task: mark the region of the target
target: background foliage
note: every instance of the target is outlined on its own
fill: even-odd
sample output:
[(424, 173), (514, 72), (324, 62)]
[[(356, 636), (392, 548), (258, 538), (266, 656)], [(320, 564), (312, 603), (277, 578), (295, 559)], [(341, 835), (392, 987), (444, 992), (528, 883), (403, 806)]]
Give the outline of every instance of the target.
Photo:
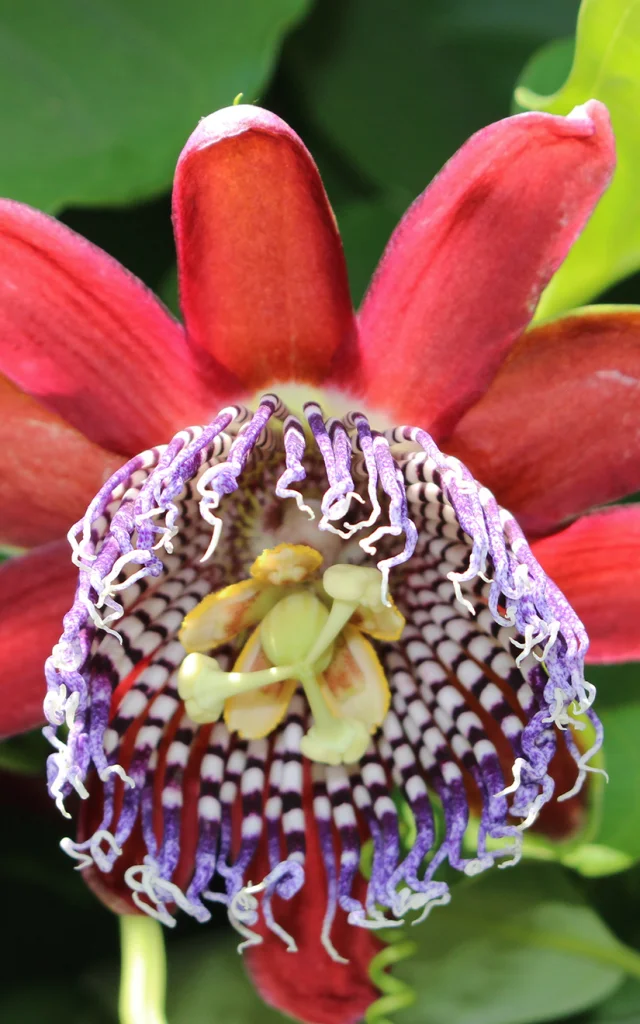
[[(243, 93), (284, 116), (304, 138), (319, 163), (343, 233), (354, 298), (358, 302), (393, 225), (409, 203), (470, 133), (512, 111), (515, 84), (518, 104), (563, 113), (592, 94), (611, 104), (622, 162), (612, 190), (573, 255), (543, 298), (545, 314), (603, 295), (605, 301), (640, 302), (640, 192), (637, 187), (640, 162), (640, 4), (635, 0), (584, 0), (576, 49), (574, 45), (578, 0), (321, 0), (97, 0), (0, 0), (0, 193), (47, 209), (109, 251), (176, 307), (175, 271), (168, 196), (175, 159), (198, 118)], [(612, 782), (600, 792), (590, 836), (566, 851), (531, 842), (529, 853), (538, 860), (458, 886), (452, 905), (415, 932), (419, 954), (396, 971), (418, 991), (416, 1005), (397, 1015), (399, 1024), (526, 1024), (548, 1020), (584, 1024), (638, 1024), (640, 1011), (640, 818), (636, 807), (640, 784), (640, 690), (636, 665), (593, 671), (607, 734), (606, 759)], [(0, 1018), (8, 1024), (115, 1024), (117, 931), (114, 919), (92, 898), (57, 847), (63, 825), (44, 794), (42, 738), (30, 735), (0, 746), (4, 954), (0, 963)], [(169, 1024), (274, 1024), (283, 1017), (263, 1007), (245, 979), (222, 914), (206, 929), (184, 920), (169, 937), (170, 981)]]

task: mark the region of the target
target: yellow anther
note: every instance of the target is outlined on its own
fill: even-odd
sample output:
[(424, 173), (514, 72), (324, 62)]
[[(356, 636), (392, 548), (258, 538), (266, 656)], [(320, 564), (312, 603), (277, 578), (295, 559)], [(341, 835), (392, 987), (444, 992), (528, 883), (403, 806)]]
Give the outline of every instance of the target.
[(188, 652), (206, 652), (227, 643), (240, 633), (261, 621), (270, 609), (281, 597), (282, 591), (275, 587), (267, 587), (255, 580), (245, 580), (222, 589), (207, 596), (184, 618), (179, 634), (180, 641)]
[(251, 576), (256, 580), (264, 584), (277, 585), (298, 584), (306, 580), (318, 570), (323, 560), (322, 555), (315, 549), (306, 545), (282, 543), (271, 549), (266, 549), (256, 559), (250, 569)]
[(406, 623), (404, 616), (399, 612), (392, 600), (389, 606), (383, 605), (376, 609), (359, 606), (351, 619), (351, 623), (358, 629), (374, 638), (383, 642), (395, 642), (400, 639)]
[[(288, 679), (274, 683), (235, 695), (226, 700), (224, 710), (224, 720), (230, 732), (234, 732), (244, 739), (259, 739), (268, 735), (275, 729), (286, 713), (288, 706), (298, 684), (297, 679)], [(260, 630), (256, 629), (243, 648), (234, 666), (234, 671), (248, 674), (260, 671), (269, 666), (261, 641)]]
[(321, 688), (329, 708), (334, 715), (360, 721), (366, 728), (368, 734), (372, 734), (381, 724), (388, 711), (390, 700), (390, 691), (384, 671), (373, 646), (356, 627), (348, 625), (341, 634), (335, 646), (335, 652), (331, 662), (321, 678)]

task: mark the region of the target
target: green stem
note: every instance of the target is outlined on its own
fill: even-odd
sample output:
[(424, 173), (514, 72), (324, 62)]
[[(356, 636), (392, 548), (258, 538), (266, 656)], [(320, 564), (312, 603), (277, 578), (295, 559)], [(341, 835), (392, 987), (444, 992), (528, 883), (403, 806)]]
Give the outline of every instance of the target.
[(119, 1014), (120, 1024), (167, 1024), (164, 1010), (166, 983), (166, 961), (162, 929), (159, 923), (148, 915), (131, 915), (120, 916), (121, 954), (121, 977), (119, 1001)]

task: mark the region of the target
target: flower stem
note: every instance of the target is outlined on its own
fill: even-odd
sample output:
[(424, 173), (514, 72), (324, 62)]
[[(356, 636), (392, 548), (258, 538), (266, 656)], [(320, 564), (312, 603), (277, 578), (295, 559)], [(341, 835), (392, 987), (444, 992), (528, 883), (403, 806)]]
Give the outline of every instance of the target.
[(145, 915), (130, 914), (120, 916), (121, 954), (121, 977), (119, 1001), (119, 1024), (167, 1024), (164, 1010), (166, 982), (166, 961), (162, 929), (159, 923)]

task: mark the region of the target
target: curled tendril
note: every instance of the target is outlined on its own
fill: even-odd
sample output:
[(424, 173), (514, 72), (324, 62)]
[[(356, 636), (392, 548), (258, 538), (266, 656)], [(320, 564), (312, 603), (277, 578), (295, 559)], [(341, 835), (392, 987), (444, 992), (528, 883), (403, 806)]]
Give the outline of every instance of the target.
[(365, 1016), (365, 1024), (394, 1024), (387, 1014), (394, 1014), (412, 1005), (416, 999), (416, 993), (407, 983), (388, 973), (387, 968), (415, 955), (418, 947), (415, 941), (408, 939), (404, 931), (399, 932), (391, 930), (384, 933), (384, 937), (388, 944), (374, 957), (369, 966), (369, 974), (372, 981), (383, 994), (368, 1009)]

